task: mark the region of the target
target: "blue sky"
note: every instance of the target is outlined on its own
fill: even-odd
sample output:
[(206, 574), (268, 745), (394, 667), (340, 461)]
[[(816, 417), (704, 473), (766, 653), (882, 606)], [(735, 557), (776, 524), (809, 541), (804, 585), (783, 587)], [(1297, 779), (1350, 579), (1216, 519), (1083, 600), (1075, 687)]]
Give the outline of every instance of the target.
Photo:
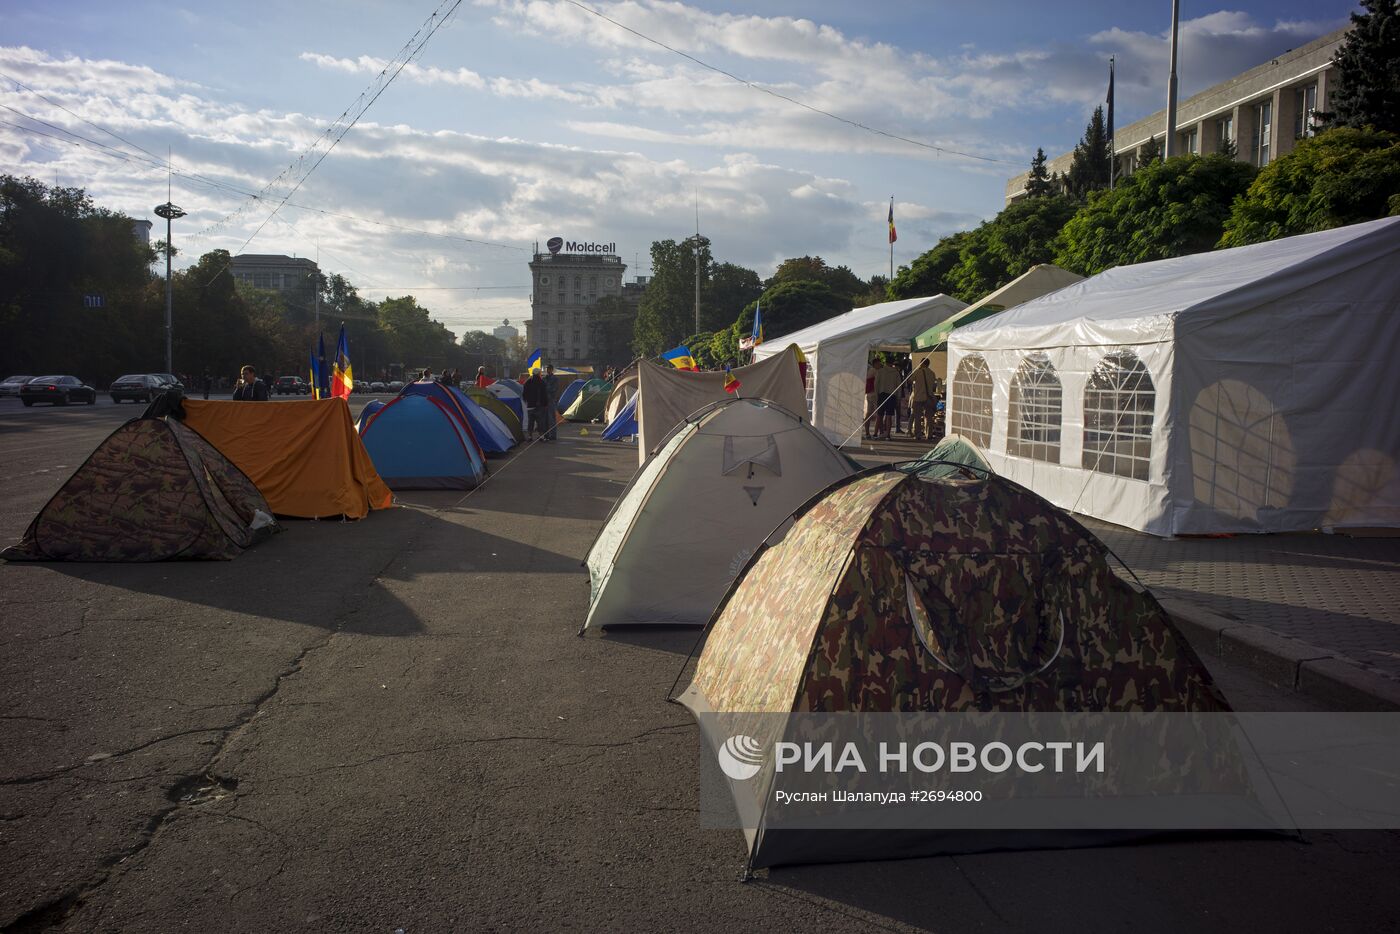
[[(716, 256), (769, 274), (784, 257), (815, 254), (865, 277), (888, 270), (884, 218), (893, 195), (899, 236), (894, 262), (907, 263), (949, 232), (975, 225), (1000, 210), (1006, 178), (1023, 170), (1039, 145), (1052, 156), (1071, 148), (1106, 89), (1108, 57), (1118, 59), (1117, 118), (1122, 125), (1164, 106), (1170, 3), (909, 0), (741, 2), (465, 0), (309, 176), (295, 162), (365, 90), (439, 6), (434, 0), (210, 4), (9, 2), (0, 47), (0, 168), (87, 189), (99, 203), (146, 219), (165, 197), (166, 174), (131, 147), (173, 156), (176, 175), (173, 200), (189, 211), (174, 237), (188, 259), (212, 248), (313, 256), (375, 298), (412, 292), (458, 333), (528, 316), (528, 251), (552, 235), (616, 242), (631, 275), (646, 270), (649, 243), (694, 232), (696, 206)], [(1344, 25), (1352, 3), (1247, 0), (1228, 5), (1183, 0), (1180, 78), (1183, 97)], [(679, 53), (830, 114), (927, 144), (920, 146), (861, 130), (710, 70)], [(124, 159), (64, 132), (76, 133), (129, 155)], [(272, 209), (305, 174), (301, 186), (271, 221)], [(259, 192), (272, 181), (263, 200), (252, 201), (229, 188)]]

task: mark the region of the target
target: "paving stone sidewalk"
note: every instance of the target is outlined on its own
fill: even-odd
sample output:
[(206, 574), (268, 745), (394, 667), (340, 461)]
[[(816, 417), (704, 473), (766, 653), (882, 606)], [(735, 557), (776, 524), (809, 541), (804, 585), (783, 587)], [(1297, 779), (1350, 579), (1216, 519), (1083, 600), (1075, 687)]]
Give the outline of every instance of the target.
[(1309, 643), (1335, 657), (1400, 683), (1400, 538), (1353, 538), (1343, 535), (1287, 534), (1165, 540), (1080, 516), (1081, 520), (1107, 544), (1161, 599), (1187, 602), (1229, 619), (1256, 625), (1279, 635)]

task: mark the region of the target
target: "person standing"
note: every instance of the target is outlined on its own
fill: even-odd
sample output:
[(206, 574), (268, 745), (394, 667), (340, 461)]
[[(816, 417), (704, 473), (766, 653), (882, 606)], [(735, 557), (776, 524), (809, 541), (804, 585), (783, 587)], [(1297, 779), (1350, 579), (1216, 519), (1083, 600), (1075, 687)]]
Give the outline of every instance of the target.
[(528, 411), (527, 441), (531, 440), (537, 431), (543, 440), (549, 423), (550, 396), (544, 379), (538, 371), (534, 371), (523, 385), (522, 399)]
[(246, 364), (240, 371), (240, 377), (233, 394), (233, 399), (237, 401), (266, 401), (270, 398), (267, 386), (257, 377), (255, 367)]
[(938, 393), (938, 380), (931, 368), (929, 359), (925, 356), (911, 378), (911, 434), (915, 440), (933, 440), (934, 407)]
[(494, 381), (487, 375), (485, 366), (479, 366), (474, 384), (477, 388), (485, 389)]
[(884, 440), (890, 440), (891, 424), (891, 417), (894, 407), (897, 403), (896, 395), (901, 382), (898, 370), (877, 358), (876, 369), (877, 419), (877, 436)]
[(545, 375), (543, 379), (547, 392), (548, 404), (548, 410), (546, 414), (547, 429), (543, 438), (547, 441), (553, 441), (557, 439), (557, 416), (556, 407), (559, 396), (559, 379), (554, 373), (554, 368), (551, 364), (546, 366)]
[(880, 362), (878, 356), (868, 361), (865, 385), (865, 418), (863, 424), (863, 437), (869, 440), (874, 432), (876, 413), (876, 368)]

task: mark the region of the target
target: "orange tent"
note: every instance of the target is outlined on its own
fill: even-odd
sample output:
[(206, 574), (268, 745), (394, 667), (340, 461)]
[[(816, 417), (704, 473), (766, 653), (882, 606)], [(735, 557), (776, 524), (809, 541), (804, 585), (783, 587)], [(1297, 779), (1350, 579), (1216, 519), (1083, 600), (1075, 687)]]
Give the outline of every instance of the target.
[(375, 469), (352, 422), (347, 402), (340, 398), (317, 401), (255, 402), (183, 400), (186, 424), (203, 436), (252, 480), (277, 515), (307, 518), (339, 516), (361, 519), (371, 510), (390, 507), (393, 495)]

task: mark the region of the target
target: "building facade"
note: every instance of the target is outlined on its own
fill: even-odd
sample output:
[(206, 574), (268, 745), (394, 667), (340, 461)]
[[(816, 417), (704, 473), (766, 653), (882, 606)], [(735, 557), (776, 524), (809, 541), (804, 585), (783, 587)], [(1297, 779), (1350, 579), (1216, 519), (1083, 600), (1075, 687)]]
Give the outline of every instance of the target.
[(595, 360), (590, 342), (590, 308), (602, 298), (623, 296), (623, 277), (627, 268), (612, 244), (567, 243), (576, 252), (564, 252), (565, 244), (561, 238), (554, 238), (548, 243), (549, 251), (541, 254), (537, 246), (529, 266), (532, 277), (531, 317), (526, 326), (527, 343), (532, 347), (540, 347), (548, 361), (557, 365), (570, 366), (611, 362)]
[[(1330, 95), (1335, 88), (1336, 74), (1333, 60), (1349, 29), (1343, 29), (1322, 37), (1197, 94), (1178, 104), (1174, 153), (1206, 155), (1231, 151), (1236, 158), (1260, 167), (1292, 150), (1299, 139), (1313, 136), (1317, 129), (1315, 113), (1330, 111)], [(1142, 163), (1142, 151), (1154, 140), (1159, 150), (1165, 150), (1166, 109), (1136, 122), (1115, 129), (1113, 144), (1116, 177), (1128, 176)], [(1004, 198), (1008, 204), (1025, 196), (1026, 172), (1007, 181)], [(1047, 171), (1067, 175), (1074, 155), (1070, 151), (1047, 161)]]
[(309, 291), (315, 281), (313, 277), (319, 275), (318, 264), (309, 259), (270, 254), (242, 254), (232, 258), (231, 273), (237, 282), (257, 288), (283, 292)]

